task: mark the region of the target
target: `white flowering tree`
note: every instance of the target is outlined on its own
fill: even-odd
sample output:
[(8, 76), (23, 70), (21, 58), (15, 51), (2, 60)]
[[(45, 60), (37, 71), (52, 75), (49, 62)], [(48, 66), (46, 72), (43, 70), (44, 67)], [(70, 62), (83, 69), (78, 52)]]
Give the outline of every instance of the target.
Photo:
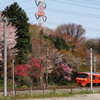
[[(7, 71), (8, 69), (7, 73), (8, 71), (8, 77), (11, 77), (11, 71), (10, 73), (11, 69), (11, 63), (10, 59), (13, 59), (11, 58), (15, 56), (15, 52), (17, 51), (14, 47), (16, 44), (16, 32), (15, 34), (16, 28), (15, 27), (11, 25), (12, 24), (7, 22), (7, 29), (6, 27), (7, 31), (6, 29), (7, 33), (7, 56), (8, 64), (7, 69), (8, 67)], [(2, 42), (0, 42), (0, 77), (3, 77), (3, 55), (4, 43)], [(5, 40), (3, 38), (4, 31), (3, 30), (3, 20), (2, 22), (3, 17), (1, 11), (0, 13), (0, 20), (1, 18), (0, 23), (0, 41), (1, 41)]]
[[(16, 28), (10, 24), (7, 23), (7, 47), (8, 57), (12, 57), (14, 54), (15, 51), (16, 53), (16, 49), (14, 49), (14, 47), (16, 44), (16, 33), (15, 35)], [(2, 41), (3, 39), (3, 22), (4, 21), (0, 20), (0, 40)], [(0, 50), (0, 55), (3, 56), (2, 54), (3, 48), (3, 43), (4, 42), (0, 42), (0, 46), (1, 52)], [(3, 19), (2, 13), (0, 11), (0, 19)], [(2, 59), (0, 56), (1, 60), (2, 60)]]
[(52, 49), (51, 51), (50, 49), (49, 58), (51, 60), (52, 68), (49, 69), (51, 69), (51, 73), (49, 73), (50, 82), (51, 81), (55, 83), (60, 83), (58, 84), (62, 83), (63, 85), (63, 81), (67, 81), (65, 82), (70, 81), (71, 81), (71, 77), (72, 71), (73, 70), (69, 65), (68, 66), (66, 61), (65, 63), (66, 58), (65, 60), (63, 56), (65, 56), (57, 50), (56, 49)]

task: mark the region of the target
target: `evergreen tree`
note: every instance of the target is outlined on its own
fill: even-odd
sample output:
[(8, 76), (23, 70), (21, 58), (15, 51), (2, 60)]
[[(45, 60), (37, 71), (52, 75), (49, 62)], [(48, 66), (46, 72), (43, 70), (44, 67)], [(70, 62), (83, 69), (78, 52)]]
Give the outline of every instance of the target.
[(29, 52), (31, 52), (32, 47), (31, 49), (30, 38), (29, 27), (28, 18), (25, 12), (22, 8), (20, 8), (18, 4), (15, 2), (16, 3), (12, 4), (11, 5), (6, 7), (2, 13), (4, 13), (2, 14), (8, 18), (16, 18), (16, 20), (11, 20), (9, 21), (13, 24), (12, 25), (16, 26), (17, 30), (16, 33), (17, 37), (16, 42), (17, 40), (17, 43), (15, 47), (15, 48), (19, 49), (18, 50), (17, 54), (18, 52), (17, 59), (18, 63), (21, 64), (27, 63), (27, 56)]
[(69, 50), (69, 46), (68, 46), (63, 38), (55, 37), (53, 40), (54, 46), (59, 50), (64, 49)]

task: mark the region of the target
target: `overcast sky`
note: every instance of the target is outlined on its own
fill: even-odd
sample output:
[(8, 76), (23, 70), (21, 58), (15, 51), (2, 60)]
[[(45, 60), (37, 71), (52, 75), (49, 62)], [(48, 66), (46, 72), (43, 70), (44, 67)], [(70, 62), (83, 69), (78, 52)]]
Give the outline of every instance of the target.
[[(45, 26), (51, 28), (55, 29), (58, 25), (65, 24), (73, 23), (82, 25), (84, 29), (86, 29), (85, 37), (86, 36), (88, 38), (100, 38), (100, 0), (45, 0), (45, 1), (47, 4), (47, 6), (45, 10), (45, 14), (47, 17), (47, 21), (45, 22)], [(0, 0), (0, 9), (1, 11), (5, 9), (4, 8), (8, 5), (8, 6), (14, 2), (19, 2), (17, 3), (21, 6), (20, 7), (24, 9), (27, 14), (27, 15), (29, 18), (29, 22), (35, 24), (37, 23), (37, 21), (34, 15), (35, 15), (35, 11), (36, 13), (38, 9), (35, 3), (35, 0)]]

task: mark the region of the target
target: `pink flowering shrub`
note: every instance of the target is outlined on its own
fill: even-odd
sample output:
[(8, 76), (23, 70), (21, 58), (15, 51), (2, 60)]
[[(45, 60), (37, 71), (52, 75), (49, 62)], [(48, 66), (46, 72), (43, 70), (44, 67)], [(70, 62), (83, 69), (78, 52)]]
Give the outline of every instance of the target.
[(64, 78), (64, 79), (71, 80), (71, 75), (70, 75), (72, 72), (72, 68), (71, 68), (66, 64), (61, 63), (62, 74)]

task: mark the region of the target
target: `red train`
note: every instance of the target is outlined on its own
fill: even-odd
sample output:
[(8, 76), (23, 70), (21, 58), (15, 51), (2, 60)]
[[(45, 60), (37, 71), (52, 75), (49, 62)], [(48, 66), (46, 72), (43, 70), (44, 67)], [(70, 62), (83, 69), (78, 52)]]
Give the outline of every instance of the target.
[[(91, 79), (90, 81), (91, 74), (90, 76), (90, 72), (79, 72), (76, 78), (76, 85), (87, 86), (85, 85), (90, 85)], [(100, 85), (100, 74), (98, 73), (92, 73), (92, 80), (94, 85)]]

